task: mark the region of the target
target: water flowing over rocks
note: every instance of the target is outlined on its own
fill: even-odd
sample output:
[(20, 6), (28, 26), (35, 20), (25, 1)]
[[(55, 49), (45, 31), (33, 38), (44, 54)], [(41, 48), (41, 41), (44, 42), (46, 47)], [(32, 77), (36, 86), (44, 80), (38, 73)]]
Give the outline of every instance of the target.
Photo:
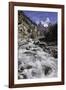
[[(31, 39), (24, 39), (19, 41), (18, 42), (18, 47), (19, 45), (18, 50), (18, 79), (27, 79), (40, 78), (44, 78), (48, 77), (46, 78), (53, 77), (57, 77), (57, 71), (58, 73), (57, 68), (58, 68), (57, 65), (58, 65), (57, 58), (53, 57), (51, 53), (47, 52), (49, 51), (49, 47), (46, 46), (48, 45), (44, 42), (45, 43), (38, 42), (40, 41), (35, 41)], [(45, 51), (46, 49), (48, 51)], [(44, 49), (45, 47), (45, 50)]]

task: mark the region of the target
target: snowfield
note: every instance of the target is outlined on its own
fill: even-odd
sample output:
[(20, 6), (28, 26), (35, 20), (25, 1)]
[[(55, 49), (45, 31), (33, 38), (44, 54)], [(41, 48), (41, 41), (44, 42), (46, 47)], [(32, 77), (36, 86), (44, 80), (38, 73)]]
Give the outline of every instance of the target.
[(18, 47), (19, 45), (18, 50), (18, 79), (26, 79), (41, 78), (46, 78), (53, 77), (57, 77), (57, 71), (58, 73), (57, 69), (58, 71), (57, 67), (58, 63), (57, 59), (53, 57), (48, 53), (43, 51), (43, 49), (37, 45), (35, 45), (33, 40), (32, 39), (28, 40), (30, 41), (26, 40), (19, 41), (19, 43)]

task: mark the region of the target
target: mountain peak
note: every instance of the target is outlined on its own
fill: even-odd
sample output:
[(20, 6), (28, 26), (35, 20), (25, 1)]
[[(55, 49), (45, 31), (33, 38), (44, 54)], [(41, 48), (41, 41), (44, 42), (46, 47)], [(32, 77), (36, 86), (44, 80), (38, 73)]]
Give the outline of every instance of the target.
[(48, 16), (45, 20), (46, 21), (40, 20), (42, 21), (36, 21), (37, 26), (39, 24), (40, 24), (44, 26), (44, 27), (48, 27), (49, 23), (51, 22)]
[(49, 17), (47, 17), (45, 22), (48, 23), (50, 23), (50, 21)]
[(45, 21), (41, 21), (41, 23), (44, 27), (48, 27), (49, 23), (51, 22), (49, 18), (47, 17)]

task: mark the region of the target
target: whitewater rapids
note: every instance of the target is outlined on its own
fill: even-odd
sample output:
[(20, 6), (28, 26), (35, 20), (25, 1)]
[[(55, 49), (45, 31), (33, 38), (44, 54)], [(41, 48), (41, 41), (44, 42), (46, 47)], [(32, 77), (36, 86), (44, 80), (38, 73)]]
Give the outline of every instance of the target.
[(18, 49), (18, 79), (27, 79), (40, 78), (44, 78), (48, 77), (46, 78), (53, 77), (57, 77), (57, 73), (58, 71), (57, 67), (58, 63), (57, 59), (53, 57), (48, 53), (44, 52), (42, 48), (37, 45), (35, 45), (33, 40), (31, 40), (28, 42), (25, 40), (22, 41), (18, 43), (21, 44), (19, 48)]

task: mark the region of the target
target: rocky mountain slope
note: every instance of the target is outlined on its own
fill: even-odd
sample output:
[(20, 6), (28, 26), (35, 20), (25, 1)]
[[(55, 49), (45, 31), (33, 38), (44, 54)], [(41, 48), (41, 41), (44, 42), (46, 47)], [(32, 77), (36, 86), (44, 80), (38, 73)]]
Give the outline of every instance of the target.
[(25, 16), (24, 12), (20, 11), (18, 13), (18, 34), (19, 32), (18, 36), (19, 34), (18, 38), (20, 39), (33, 38), (33, 39), (37, 37), (37, 31), (38, 33), (37, 28), (37, 27), (35, 23), (30, 20), (27, 16)]

